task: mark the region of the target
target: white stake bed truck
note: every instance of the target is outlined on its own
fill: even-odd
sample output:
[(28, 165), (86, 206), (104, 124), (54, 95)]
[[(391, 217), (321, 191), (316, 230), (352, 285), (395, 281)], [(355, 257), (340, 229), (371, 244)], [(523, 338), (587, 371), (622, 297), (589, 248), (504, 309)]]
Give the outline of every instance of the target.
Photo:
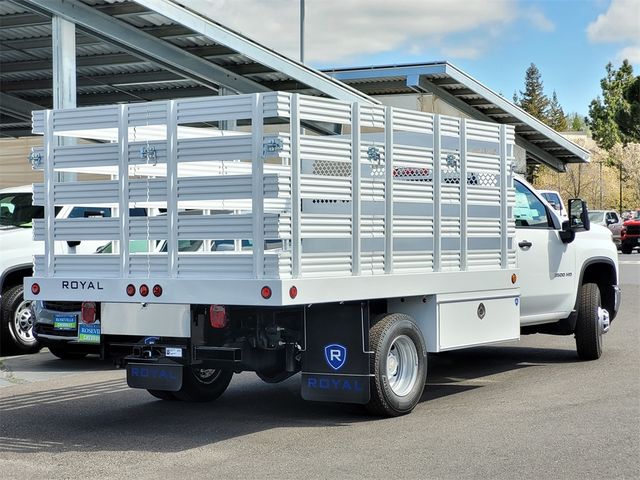
[[(34, 186), (34, 204), (45, 206), (45, 219), (35, 222), (34, 237), (45, 242), (45, 254), (35, 257), (34, 277), (25, 279), (25, 295), (30, 299), (102, 302), (102, 348), (106, 354), (121, 353), (130, 387), (147, 389), (158, 398), (197, 401), (213, 400), (225, 391), (234, 372), (255, 371), (264, 382), (279, 382), (300, 371), (303, 399), (364, 404), (374, 413), (393, 416), (410, 412), (420, 399), (427, 377), (427, 354), (517, 339), (521, 333), (575, 334), (578, 357), (596, 360), (601, 354), (601, 338), (618, 310), (619, 297), (616, 249), (606, 228), (590, 227), (584, 202), (569, 201), (570, 221), (563, 224), (531, 187), (513, 176), (514, 130), (509, 126), (393, 108), (274, 92), (255, 94), (34, 112), (34, 132), (44, 134), (43, 163), (45, 184)], [(120, 214), (111, 218), (55, 219), (54, 205), (113, 205)], [(56, 241), (113, 240), (114, 254), (84, 255), (53, 251)], [(112, 174), (112, 181), (55, 182), (57, 171), (77, 171)], [(166, 252), (136, 254), (121, 246), (138, 239), (168, 241)], [(58, 147), (57, 136), (75, 136), (112, 142)], [(127, 215), (130, 207), (164, 208), (167, 215), (134, 218)], [(175, 315), (134, 315), (145, 308), (166, 309)], [(201, 251), (185, 252), (179, 242), (204, 243)], [(202, 210), (189, 215), (177, 215), (186, 208)], [(212, 248), (223, 243), (232, 248)]]

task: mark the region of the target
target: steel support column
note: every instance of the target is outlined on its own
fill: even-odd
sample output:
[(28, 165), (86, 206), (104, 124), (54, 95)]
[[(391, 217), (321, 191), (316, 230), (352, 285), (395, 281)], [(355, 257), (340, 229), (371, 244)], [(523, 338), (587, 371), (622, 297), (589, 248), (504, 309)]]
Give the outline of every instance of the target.
[[(59, 16), (52, 16), (52, 47), (53, 69), (52, 87), (53, 93), (53, 109), (73, 108), (77, 107), (76, 98), (77, 93), (76, 86), (76, 59), (75, 24)], [(75, 181), (78, 175), (74, 173), (57, 173), (57, 181)], [(76, 138), (58, 137), (58, 145), (76, 145)]]

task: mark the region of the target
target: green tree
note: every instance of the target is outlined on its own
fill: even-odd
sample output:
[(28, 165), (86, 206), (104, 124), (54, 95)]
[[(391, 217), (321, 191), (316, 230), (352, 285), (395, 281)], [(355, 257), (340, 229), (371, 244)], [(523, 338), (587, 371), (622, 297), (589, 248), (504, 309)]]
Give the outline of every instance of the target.
[(623, 92), (623, 101), (621, 107), (617, 113), (615, 119), (618, 125), (623, 139), (623, 143), (629, 143), (631, 142), (640, 143), (640, 76), (637, 76), (633, 82), (627, 85)]
[(600, 147), (610, 151), (618, 143), (627, 143), (626, 134), (622, 132), (617, 121), (618, 114), (626, 109), (628, 103), (624, 96), (625, 92), (634, 81), (633, 69), (629, 61), (625, 60), (618, 70), (614, 69), (612, 64), (608, 63), (606, 67), (606, 77), (601, 80), (602, 98), (599, 96), (590, 103), (587, 123), (591, 130), (594, 139)]
[(610, 62), (606, 67), (606, 76), (600, 82), (602, 90), (602, 100), (599, 96), (590, 103), (588, 123), (593, 138), (599, 146), (608, 152), (607, 164), (618, 167), (620, 184), (619, 197), (619, 210), (623, 211), (623, 187), (626, 182), (635, 182), (632, 172), (633, 168), (637, 163), (636, 159), (630, 163), (625, 161), (628, 151), (634, 145), (627, 145), (635, 139), (633, 134), (635, 126), (628, 123), (633, 121), (635, 100), (632, 96), (635, 89), (633, 85), (637, 79), (633, 76), (633, 69), (628, 60), (624, 60), (620, 68), (615, 70)]
[(514, 99), (521, 108), (539, 120), (545, 121), (548, 117), (549, 103), (548, 97), (544, 94), (544, 90), (540, 72), (535, 64), (531, 63), (530, 67), (527, 68), (525, 75), (525, 90), (520, 92), (519, 99), (514, 93)]
[(548, 117), (546, 123), (552, 128), (557, 131), (563, 132), (568, 130), (568, 124), (563, 110), (558, 100), (556, 92), (554, 90), (551, 101), (549, 106), (549, 110)]
[(574, 114), (570, 114), (568, 118), (568, 122), (570, 122), (572, 132), (573, 131), (582, 131), (586, 129), (586, 124), (583, 117), (582, 117), (576, 113), (572, 113)]

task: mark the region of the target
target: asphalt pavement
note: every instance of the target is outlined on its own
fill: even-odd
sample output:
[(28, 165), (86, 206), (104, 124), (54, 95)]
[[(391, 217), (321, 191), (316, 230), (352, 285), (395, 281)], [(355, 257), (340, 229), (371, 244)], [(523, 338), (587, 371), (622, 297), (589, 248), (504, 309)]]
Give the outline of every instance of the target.
[(154, 478), (394, 478), (599, 479), (638, 478), (640, 467), (640, 254), (621, 255), (622, 310), (604, 339), (604, 353), (599, 361), (581, 362), (576, 358), (574, 338), (533, 335), (508, 344), (433, 355), (429, 360), (429, 379), (421, 402), (411, 415), (393, 419), (370, 418), (357, 407), (305, 402), (299, 396), (299, 375), (277, 385), (264, 384), (250, 373), (235, 376), (228, 391), (217, 401), (206, 405), (158, 401), (143, 391), (128, 389), (122, 372), (91, 357), (81, 361), (60, 361), (46, 351), (34, 355), (0, 359), (0, 479), (72, 478), (137, 479)]

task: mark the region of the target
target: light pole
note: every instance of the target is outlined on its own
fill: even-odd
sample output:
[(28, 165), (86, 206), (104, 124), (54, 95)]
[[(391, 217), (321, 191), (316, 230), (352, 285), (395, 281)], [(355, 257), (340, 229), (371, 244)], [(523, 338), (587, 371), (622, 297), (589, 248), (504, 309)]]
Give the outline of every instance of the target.
[(304, 32), (305, 12), (305, 0), (300, 0), (300, 63), (304, 63)]

